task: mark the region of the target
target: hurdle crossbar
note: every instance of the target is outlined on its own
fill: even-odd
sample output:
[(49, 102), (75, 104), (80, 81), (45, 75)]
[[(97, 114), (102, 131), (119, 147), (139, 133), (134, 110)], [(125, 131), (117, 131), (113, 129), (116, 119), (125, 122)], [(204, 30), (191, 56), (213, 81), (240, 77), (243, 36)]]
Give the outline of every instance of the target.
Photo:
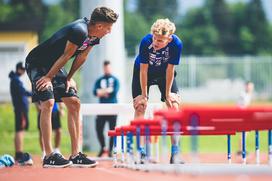
[[(90, 115), (107, 115), (126, 114), (133, 114), (134, 110), (133, 105), (132, 103), (83, 103), (85, 104), (81, 104), (81, 113), (83, 116)], [(147, 107), (147, 113), (150, 111), (162, 108), (162, 104), (160, 103), (149, 103)]]

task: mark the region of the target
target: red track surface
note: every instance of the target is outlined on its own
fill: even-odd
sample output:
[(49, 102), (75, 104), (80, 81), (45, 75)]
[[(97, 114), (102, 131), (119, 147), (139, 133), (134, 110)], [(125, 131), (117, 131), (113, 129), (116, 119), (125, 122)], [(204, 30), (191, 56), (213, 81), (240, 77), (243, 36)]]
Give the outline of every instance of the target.
[[(78, 181), (82, 180), (107, 181), (149, 181), (157, 181), (161, 180), (168, 181), (176, 181), (180, 180), (184, 181), (211, 180), (217, 180), (228, 181), (232, 180), (239, 181), (258, 181), (262, 180), (266, 181), (271, 181), (272, 178), (268, 176), (257, 176), (237, 175), (233, 176), (223, 175), (220, 176), (206, 175), (205, 176), (201, 175), (196, 176), (190, 175), (168, 173), (150, 172), (134, 171), (122, 168), (113, 168), (111, 162), (107, 161), (101, 161), (99, 165), (95, 168), (72, 168), (48, 169), (42, 168), (40, 159), (37, 155), (34, 158), (34, 166), (30, 167), (25, 167), (15, 166), (11, 168), (6, 168), (0, 169), (0, 181), (47, 181), (51, 180), (56, 181)], [(225, 154), (205, 154), (200, 157), (201, 162), (220, 162), (222, 163), (226, 161)], [(251, 163), (254, 163), (254, 155), (248, 157), (248, 161)], [(263, 154), (261, 161), (266, 163), (267, 157)], [(189, 156), (184, 156), (185, 161), (189, 161)], [(236, 163), (240, 161), (240, 159), (236, 158), (234, 160)], [(272, 166), (271, 169), (272, 172)]]

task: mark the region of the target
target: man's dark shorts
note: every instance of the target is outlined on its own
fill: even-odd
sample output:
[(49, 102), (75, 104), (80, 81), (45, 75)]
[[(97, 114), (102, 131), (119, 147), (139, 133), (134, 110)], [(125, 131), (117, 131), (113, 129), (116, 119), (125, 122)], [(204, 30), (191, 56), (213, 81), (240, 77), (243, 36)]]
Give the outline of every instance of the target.
[(15, 116), (15, 131), (17, 132), (25, 130), (28, 130), (29, 124), (28, 111), (26, 110), (21, 109), (19, 110), (20, 109), (16, 109), (14, 110)]
[[(148, 80), (147, 91), (149, 94), (149, 89), (151, 85), (158, 85), (161, 95), (161, 101), (165, 102), (166, 82), (166, 74), (164, 73), (160, 75), (153, 75), (149, 74), (148, 76)], [(133, 70), (132, 87), (132, 94), (133, 98), (138, 97), (136, 96), (141, 95), (140, 75), (140, 69), (138, 69), (135, 65)], [(176, 75), (176, 71), (174, 77), (174, 78), (171, 89), (172, 94), (173, 93), (178, 93), (178, 89), (177, 84), (175, 79)]]
[(32, 102), (46, 101), (50, 99), (55, 99), (56, 102), (61, 102), (61, 98), (66, 97), (78, 97), (76, 90), (73, 88), (69, 88), (68, 92), (66, 92), (66, 87), (67, 73), (64, 68), (60, 69), (59, 71), (52, 80), (53, 89), (52, 87), (50, 87), (44, 91), (38, 91), (36, 87), (36, 83), (41, 77), (46, 75), (49, 72), (50, 68), (32, 67), (31, 66), (31, 65), (26, 62), (26, 69), (27, 73), (32, 85)]

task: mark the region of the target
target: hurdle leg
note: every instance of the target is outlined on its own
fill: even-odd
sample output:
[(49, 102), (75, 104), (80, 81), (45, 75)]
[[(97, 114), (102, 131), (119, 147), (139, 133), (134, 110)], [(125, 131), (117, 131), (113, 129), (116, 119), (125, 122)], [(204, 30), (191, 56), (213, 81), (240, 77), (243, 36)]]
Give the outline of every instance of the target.
[(192, 128), (190, 132), (192, 136), (191, 137), (191, 147), (192, 161), (193, 163), (197, 163), (199, 162), (198, 155), (198, 132), (197, 127), (199, 124), (199, 120), (200, 120), (199, 116), (194, 114), (194, 115), (191, 116), (190, 121), (191, 128)]
[(268, 149), (269, 157), (269, 165), (272, 166), (272, 130), (269, 130), (268, 133), (268, 148), (269, 150)]
[(124, 148), (124, 133), (122, 130), (121, 135), (121, 162), (124, 163), (125, 161)]
[(243, 164), (246, 164), (246, 133), (244, 130), (242, 133), (242, 154)]
[(228, 163), (231, 164), (231, 135), (227, 135), (227, 155)]
[(133, 134), (131, 132), (127, 132), (127, 162), (130, 166), (132, 164), (134, 160), (133, 157)]
[(175, 121), (173, 125), (174, 129), (174, 132), (172, 146), (171, 152), (172, 156), (171, 154), (172, 163), (176, 164), (180, 162), (180, 158), (178, 157), (180, 157), (179, 152), (180, 154), (179, 140), (181, 127), (180, 123), (176, 121), (176, 123)]
[(164, 163), (168, 163), (167, 157), (168, 157), (167, 141), (167, 122), (164, 117), (161, 124), (162, 132), (162, 140), (161, 144), (162, 148), (162, 162)]
[(150, 130), (148, 125), (145, 126), (145, 131), (146, 136), (145, 139), (146, 137), (145, 142), (146, 158), (145, 161), (149, 162), (150, 160)]
[(260, 156), (259, 141), (259, 132), (257, 129), (255, 132), (255, 148), (256, 160), (256, 164), (259, 165), (260, 163)]
[(159, 156), (160, 158), (159, 147), (159, 137), (157, 136), (154, 137), (155, 147), (155, 162), (158, 163), (159, 163), (160, 159)]
[(141, 148), (140, 141), (141, 143), (140, 139), (141, 141), (140, 134), (141, 130), (139, 126), (137, 126), (136, 129), (136, 142), (137, 154), (136, 163), (140, 163), (141, 161)]
[(117, 136), (114, 136), (113, 139), (113, 158), (114, 166), (117, 165)]

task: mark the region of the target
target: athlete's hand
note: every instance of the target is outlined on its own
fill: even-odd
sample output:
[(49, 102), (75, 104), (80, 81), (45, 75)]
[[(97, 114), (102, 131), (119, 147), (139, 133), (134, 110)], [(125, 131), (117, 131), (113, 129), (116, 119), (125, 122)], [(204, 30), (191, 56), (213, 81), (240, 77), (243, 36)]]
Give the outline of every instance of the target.
[(138, 109), (139, 106), (143, 106), (144, 110), (147, 106), (147, 101), (148, 101), (147, 97), (142, 95), (139, 95), (133, 99), (133, 105), (135, 109)]
[(171, 97), (169, 96), (167, 96), (165, 100), (165, 102), (168, 108), (172, 108), (173, 105), (172, 104)]
[(72, 79), (68, 80), (66, 82), (66, 94), (68, 92), (70, 87), (74, 88), (77, 93), (77, 89), (76, 82)]
[(52, 83), (50, 78), (46, 76), (44, 76), (40, 78), (36, 83), (36, 87), (38, 91), (44, 91), (50, 88), (50, 87), (53, 88)]
[[(176, 106), (177, 106), (178, 108), (181, 103), (181, 98), (179, 94), (175, 93), (170, 93), (170, 94), (166, 96), (166, 100), (165, 102), (168, 108), (172, 108)], [(172, 104), (176, 104), (175, 106)]]

